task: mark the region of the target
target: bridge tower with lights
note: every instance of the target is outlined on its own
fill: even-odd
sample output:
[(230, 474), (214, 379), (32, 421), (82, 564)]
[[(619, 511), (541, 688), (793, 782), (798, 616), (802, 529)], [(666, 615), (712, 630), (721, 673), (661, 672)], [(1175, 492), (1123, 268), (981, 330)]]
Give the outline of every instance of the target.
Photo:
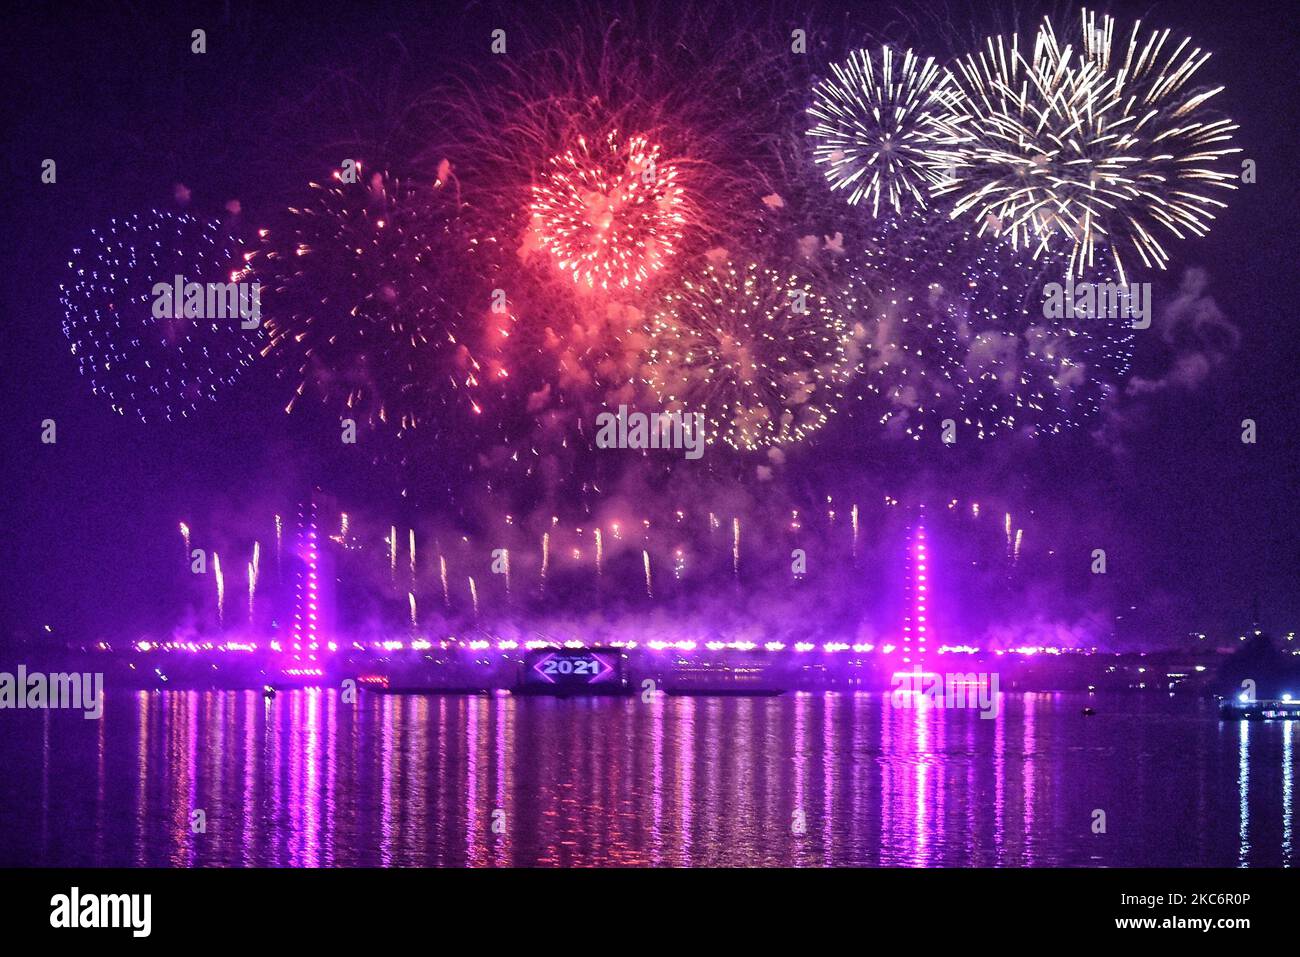
[(923, 672), (928, 647), (932, 645), (933, 635), (931, 608), (931, 583), (929, 543), (923, 514), (908, 530), (906, 549), (902, 641), (903, 663), (908, 671), (917, 669)]
[(294, 594), (293, 613), (288, 646), (284, 649), (295, 661), (309, 667), (322, 661), (322, 650), (332, 638), (333, 620), (332, 610), (333, 582), (332, 563), (320, 530), (320, 521), (323, 504), (320, 492), (314, 492), (298, 507), (293, 555)]

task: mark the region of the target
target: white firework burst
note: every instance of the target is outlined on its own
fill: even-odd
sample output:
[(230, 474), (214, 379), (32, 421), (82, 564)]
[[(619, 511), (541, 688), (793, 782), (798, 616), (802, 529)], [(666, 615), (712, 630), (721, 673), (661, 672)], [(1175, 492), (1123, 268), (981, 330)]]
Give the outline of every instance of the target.
[(1209, 56), (1186, 40), (1167, 51), (1169, 31), (1153, 32), (1143, 41), (1136, 23), (1123, 56), (1114, 56), (1114, 20), (1083, 12), (1079, 53), (1072, 44), (1060, 42), (1049, 20), (1038, 28), (1031, 53), (1023, 50), (1018, 36), (989, 38), (983, 51), (960, 59), (939, 90), (966, 135), (951, 179), (935, 189), (934, 196), (952, 196), (951, 215), (974, 217), (982, 231), (1008, 237), (1013, 245), (1068, 253), (1069, 268), (1078, 276), (1093, 268), (1113, 269), (1126, 282), (1125, 257), (1134, 253), (1145, 267), (1164, 269), (1169, 259), (1163, 240), (1206, 234), (1215, 212), (1226, 205), (1210, 192), (1235, 188), (1235, 175), (1225, 171), (1221, 160), (1239, 150), (1226, 146), (1237, 126), (1209, 111), (1206, 103), (1223, 88), (1192, 89), (1189, 81)]
[(815, 163), (824, 167), (831, 190), (848, 190), (848, 202), (855, 205), (869, 199), (875, 217), (883, 199), (896, 213), (911, 205), (925, 208), (929, 191), (946, 180), (955, 158), (952, 148), (959, 142), (961, 117), (945, 109), (940, 90), (943, 73), (931, 57), (923, 61), (909, 50), (900, 56), (887, 45), (878, 56), (861, 49), (853, 52), (845, 63), (831, 65), (833, 77), (819, 82), (813, 89), (814, 102), (806, 111), (818, 121), (806, 134), (817, 142), (813, 149)]

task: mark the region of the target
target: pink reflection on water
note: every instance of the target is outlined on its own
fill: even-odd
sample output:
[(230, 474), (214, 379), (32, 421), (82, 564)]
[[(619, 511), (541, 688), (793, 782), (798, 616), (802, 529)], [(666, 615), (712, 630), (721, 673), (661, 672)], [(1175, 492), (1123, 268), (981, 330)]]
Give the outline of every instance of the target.
[(678, 803), (677, 853), (673, 863), (683, 867), (692, 861), (692, 831), (694, 802), (693, 789), (695, 765), (694, 749), (695, 735), (695, 713), (697, 698), (677, 698), (673, 700), (677, 733), (674, 741), (677, 753), (676, 772), (679, 784)]
[[(339, 724), (338, 706), (339, 696), (333, 690), (326, 692), (324, 726), (328, 743), (325, 759), (324, 816), (323, 835), (331, 839), (336, 832), (335, 814), (337, 805), (336, 796), (338, 792), (337, 775), (338, 760), (337, 753), (338, 728)], [(335, 851), (335, 843), (332, 839), (322, 840), (323, 864), (329, 866), (336, 864)]]
[(1034, 694), (1025, 694), (1023, 702), (1023, 730), (1022, 745), (1023, 761), (1022, 770), (1023, 780), (1024, 842), (1022, 864), (1031, 867), (1036, 861), (1035, 848), (1033, 844), (1037, 806), (1035, 777), (1038, 765), (1036, 751), (1036, 706), (1041, 696)]
[(299, 835), (299, 857), (304, 866), (315, 867), (320, 865), (320, 822), (321, 776), (319, 767), (321, 756), (321, 700), (322, 692), (318, 687), (304, 690), (303, 695), (306, 704), (305, 729), (294, 737), (303, 742), (304, 772), (302, 786), (297, 795), (298, 801), (305, 810)]
[(104, 866), (105, 862), (104, 858), (106, 835), (105, 819), (107, 802), (106, 797), (106, 722), (102, 720), (96, 722), (96, 761), (95, 862), (96, 866)]
[(376, 754), (380, 767), (381, 824), (380, 864), (391, 866), (394, 862), (394, 849), (396, 842), (396, 816), (400, 798), (395, 792), (397, 776), (395, 767), (397, 754), (395, 739), (398, 733), (398, 699), (392, 696), (382, 696), (378, 703), (378, 710), (382, 717), (379, 730), (380, 746)]
[[(972, 709), (893, 708), (888, 695), (819, 693), (774, 699), (665, 697), (591, 700), (363, 695), (354, 706), (330, 690), (286, 691), (264, 702), (259, 692), (159, 692), (109, 698), (103, 722), (81, 726), (56, 714), (30, 717), (30, 846), (58, 854), (61, 824), (73, 813), (99, 831), (84, 844), (87, 862), (218, 865), (537, 865), (640, 864), (682, 866), (886, 864), (894, 866), (1055, 864), (1109, 853), (1110, 844), (1088, 841), (1074, 815), (1106, 798), (1095, 764), (1128, 742), (1080, 748), (1077, 706), (1048, 695), (1003, 695), (995, 720), (984, 720)], [(1229, 862), (1292, 852), (1291, 737), (1280, 727), (1202, 734), (1208, 750), (1230, 736), (1218, 786), (1210, 763), (1195, 814), (1226, 815)], [(69, 785), (68, 734), (83, 740), (81, 785)], [(1132, 801), (1156, 800), (1155, 783), (1140, 781)], [(192, 833), (190, 813), (207, 810), (207, 833)], [(792, 812), (804, 812), (807, 833), (791, 834)], [(506, 811), (504, 832), (491, 829), (496, 809)], [(1256, 807), (1263, 794), (1277, 810)]]
[(823, 864), (829, 867), (832, 863), (832, 830), (829, 825), (834, 819), (834, 797), (835, 785), (833, 756), (837, 750), (835, 743), (835, 726), (833, 705), (840, 698), (837, 693), (828, 692), (822, 695), (822, 717), (823, 727), (821, 752), (823, 773), (822, 789), (823, 795), (823, 807), (821, 832), (823, 848)]
[(665, 729), (665, 717), (667, 709), (666, 695), (655, 692), (649, 705), (651, 717), (651, 831), (650, 835), (651, 863), (656, 866), (663, 864), (665, 851), (664, 814), (664, 751), (666, 746)]
[(134, 866), (144, 866), (148, 863), (145, 858), (147, 843), (145, 837), (145, 830), (148, 813), (147, 806), (149, 762), (148, 758), (151, 693), (141, 691), (134, 695), (136, 706), (137, 743), (136, 758), (135, 843), (136, 852), (134, 859)]
[(464, 792), (465, 800), (465, 823), (467, 860), (472, 864), (481, 865), (484, 861), (481, 851), (479, 830), (481, 823), (477, 818), (477, 800), (480, 770), (479, 757), (480, 741), (478, 723), (478, 701), (474, 699), (459, 699), (465, 708), (465, 728), (463, 740), (466, 758), (466, 771)]
[(1005, 845), (1006, 804), (1005, 799), (1006, 773), (1006, 729), (1008, 720), (1007, 709), (1001, 706), (995, 721), (994, 760), (994, 842), (995, 864), (999, 866), (1006, 864)]
[[(288, 757), (288, 791), (282, 803), (276, 805), (277, 817), (282, 817), (287, 813), (289, 827), (283, 839), (287, 854), (287, 863), (291, 866), (303, 866), (300, 851), (303, 841), (303, 806), (299, 797), (303, 791), (303, 759), (304, 749), (298, 746), (297, 738), (302, 725), (304, 693), (298, 693), (289, 697), (277, 699), (278, 705), (276, 709), (278, 719), (287, 720), (289, 725), (287, 734), (280, 734), (279, 741)], [(277, 729), (280, 723), (277, 719)]]
[(806, 801), (807, 751), (805, 738), (810, 695), (801, 691), (794, 698), (794, 726), (792, 766), (794, 774), (794, 803), (786, 830), (791, 835), (794, 866), (806, 866), (808, 862), (806, 851), (806, 833), (796, 833), (794, 823), (797, 819), (806, 828), (808, 824), (808, 809)]
[(931, 727), (934, 709), (919, 701), (917, 706), (906, 710), (914, 719), (914, 746), (913, 750), (914, 776), (903, 778), (912, 785), (911, 803), (915, 810), (912, 828), (913, 848), (909, 861), (915, 867), (926, 867), (929, 861), (930, 844), (929, 797), (929, 758)]
[(244, 772), (243, 778), (240, 853), (240, 862), (245, 866), (253, 865), (253, 854), (257, 837), (256, 798), (256, 789), (258, 761), (258, 750), (256, 746), (258, 699), (255, 694), (246, 693), (236, 696), (243, 699), (243, 746), (241, 754)]
[(499, 808), (503, 813), (504, 827), (494, 834), (492, 863), (498, 866), (508, 866), (512, 863), (511, 824), (514, 819), (515, 809), (510, 796), (513, 792), (511, 771), (514, 765), (512, 708), (509, 697), (503, 694), (493, 696), (491, 707), (495, 731), (493, 758), (494, 764), (493, 771), (496, 783), (494, 811)]
[(1243, 720), (1239, 722), (1238, 743), (1238, 773), (1237, 778), (1239, 794), (1238, 814), (1239, 832), (1238, 867), (1246, 867), (1249, 861), (1251, 844), (1250, 839), (1250, 813), (1248, 797), (1249, 792), (1250, 764), (1249, 760), (1251, 727), (1252, 722)]

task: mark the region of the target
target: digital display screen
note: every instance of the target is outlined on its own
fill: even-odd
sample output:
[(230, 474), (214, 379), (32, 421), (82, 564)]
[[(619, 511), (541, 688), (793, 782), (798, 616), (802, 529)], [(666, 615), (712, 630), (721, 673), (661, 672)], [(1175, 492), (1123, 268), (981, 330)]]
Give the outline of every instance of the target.
[(539, 650), (530, 652), (525, 661), (524, 678), (525, 683), (537, 687), (553, 687), (574, 688), (586, 686), (598, 686), (618, 683), (620, 673), (616, 653), (573, 649)]

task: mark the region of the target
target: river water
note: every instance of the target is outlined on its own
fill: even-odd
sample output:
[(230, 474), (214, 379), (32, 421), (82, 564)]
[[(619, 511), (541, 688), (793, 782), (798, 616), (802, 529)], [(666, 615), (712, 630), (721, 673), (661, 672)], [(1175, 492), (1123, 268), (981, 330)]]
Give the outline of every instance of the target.
[(0, 865), (331, 865), (998, 866), (1280, 866), (1295, 863), (1295, 723), (1221, 723), (1211, 702), (1139, 694), (1111, 697), (1004, 693), (994, 719), (973, 710), (892, 707), (888, 695), (823, 693), (764, 698), (522, 698), (510, 696), (363, 696), (348, 705), (335, 690), (284, 691), (270, 701), (255, 692), (107, 692), (102, 720), (87, 720), (78, 712), (0, 711)]

